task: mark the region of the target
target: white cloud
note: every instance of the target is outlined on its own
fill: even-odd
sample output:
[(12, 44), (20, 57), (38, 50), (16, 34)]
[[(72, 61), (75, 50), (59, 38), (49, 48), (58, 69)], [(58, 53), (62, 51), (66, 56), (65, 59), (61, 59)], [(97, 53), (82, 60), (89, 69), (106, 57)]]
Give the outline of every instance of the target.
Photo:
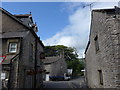
[(100, 3), (96, 3), (96, 5), (92, 8), (95, 9), (99, 9), (110, 8), (114, 8), (114, 6), (118, 6), (118, 2), (98, 2)]
[[(78, 51), (79, 56), (83, 55), (86, 45), (88, 41), (90, 26), (90, 12), (89, 8), (90, 10), (89, 6), (84, 8), (81, 8), (81, 4), (77, 4), (76, 2), (76, 5), (72, 3), (71, 2), (70, 8), (72, 9), (77, 7), (77, 8), (72, 15), (69, 16), (69, 25), (68, 25), (55, 35), (54, 36), (43, 41), (45, 45), (64, 45), (72, 47), (75, 47)], [(107, 7), (108, 8), (113, 7), (117, 4), (115, 3), (97, 3), (96, 5), (95, 3), (93, 8), (98, 8), (96, 9), (100, 8), (105, 7), (103, 8)], [(74, 6), (71, 6), (72, 5)], [(72, 7), (74, 8), (71, 8)]]

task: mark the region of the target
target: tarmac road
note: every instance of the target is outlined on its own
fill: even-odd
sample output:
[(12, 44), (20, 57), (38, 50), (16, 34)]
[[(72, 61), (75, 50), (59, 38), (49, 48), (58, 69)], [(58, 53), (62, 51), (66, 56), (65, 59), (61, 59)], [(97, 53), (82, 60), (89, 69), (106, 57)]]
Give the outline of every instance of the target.
[(49, 88), (54, 89), (64, 89), (62, 88), (67, 89), (73, 90), (81, 88), (87, 88), (86, 83), (85, 85), (84, 78), (82, 77), (78, 77), (80, 78), (76, 78), (69, 81), (44, 81), (44, 86), (45, 84), (44, 88), (51, 89)]

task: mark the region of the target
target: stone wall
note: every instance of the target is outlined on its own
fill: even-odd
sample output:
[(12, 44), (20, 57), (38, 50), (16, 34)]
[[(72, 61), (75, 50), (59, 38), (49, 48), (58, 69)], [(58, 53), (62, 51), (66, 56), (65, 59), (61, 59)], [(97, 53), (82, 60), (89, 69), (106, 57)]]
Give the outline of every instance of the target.
[(50, 72), (50, 76), (61, 76), (65, 75), (63, 74), (67, 72), (67, 64), (64, 58), (63, 57), (59, 57), (57, 58), (58, 60), (52, 63), (44, 65), (44, 66), (48, 73), (49, 72)]
[[(33, 75), (28, 75), (26, 74), (27, 70), (34, 70), (35, 62), (35, 47), (36, 49), (35, 42), (36, 38), (34, 37), (32, 33), (28, 32), (27, 31), (28, 35), (27, 33), (25, 37), (23, 37), (22, 41), (22, 45), (20, 46), (22, 46), (21, 50), (22, 48), (21, 52), (22, 51), (20, 60), (19, 64), (20, 62), (19, 69), (20, 71), (18, 72), (22, 73), (20, 75), (21, 78), (19, 79), (21, 82), (20, 87), (29, 88), (33, 88), (34, 86), (34, 78), (35, 76)], [(36, 50), (37, 54), (37, 66), (36, 64), (37, 69), (40, 69), (38, 70), (42, 69), (43, 65), (42, 59), (41, 61), (39, 56), (40, 54), (40, 53), (44, 51), (43, 48), (39, 42), (37, 40), (37, 52)], [(36, 77), (36, 81), (37, 85), (40, 84), (44, 83), (42, 81), (42, 73), (39, 73), (39, 75), (35, 75), (38, 77)], [(34, 48), (33, 49), (33, 54), (31, 58), (31, 48)], [(31, 84), (30, 82), (31, 79)], [(30, 46), (32, 45), (32, 47)], [(25, 83), (22, 83), (23, 82)]]
[[(113, 17), (115, 16), (114, 10), (112, 11), (107, 10), (109, 11), (101, 10), (103, 11), (97, 10), (96, 10), (92, 11), (91, 31), (90, 34), (90, 44), (86, 53), (86, 60), (85, 58), (86, 64), (86, 69), (87, 76), (88, 86), (92, 88), (117, 88), (119, 86), (118, 83), (118, 82), (120, 79), (118, 79), (119, 71), (118, 67), (120, 64), (118, 63), (120, 59), (118, 57), (120, 56), (119, 49), (120, 48), (119, 41), (119, 36), (118, 32), (120, 31), (119, 25), (119, 21), (117, 20), (119, 15), (117, 17)], [(95, 40), (94, 40), (96, 36), (98, 36), (99, 50), (100, 51), (96, 52), (95, 45)], [(100, 80), (99, 71), (100, 70), (102, 71), (103, 79), (103, 85), (100, 84)]]

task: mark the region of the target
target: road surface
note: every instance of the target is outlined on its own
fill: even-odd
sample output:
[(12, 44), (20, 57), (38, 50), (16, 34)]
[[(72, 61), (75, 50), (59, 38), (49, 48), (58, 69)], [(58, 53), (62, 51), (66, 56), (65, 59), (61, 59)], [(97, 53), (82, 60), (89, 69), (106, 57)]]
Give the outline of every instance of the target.
[(59, 89), (63, 89), (61, 88), (67, 89), (67, 88), (71, 90), (74, 90), (80, 88), (87, 88), (85, 82), (84, 83), (84, 78), (82, 77), (78, 77), (80, 78), (73, 79), (69, 81), (44, 81), (44, 88), (50, 88), (48, 89), (52, 88), (55, 89), (53, 88)]

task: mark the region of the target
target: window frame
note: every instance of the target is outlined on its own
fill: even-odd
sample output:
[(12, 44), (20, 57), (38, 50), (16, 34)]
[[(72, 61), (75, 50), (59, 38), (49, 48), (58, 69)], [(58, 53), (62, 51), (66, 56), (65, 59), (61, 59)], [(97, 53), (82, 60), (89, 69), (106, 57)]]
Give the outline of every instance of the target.
[[(16, 42), (9, 42), (8, 51), (10, 53), (16, 53), (18, 48), (18, 43)], [(12, 51), (11, 52), (12, 45), (13, 43), (16, 44), (14, 48), (16, 50)]]

